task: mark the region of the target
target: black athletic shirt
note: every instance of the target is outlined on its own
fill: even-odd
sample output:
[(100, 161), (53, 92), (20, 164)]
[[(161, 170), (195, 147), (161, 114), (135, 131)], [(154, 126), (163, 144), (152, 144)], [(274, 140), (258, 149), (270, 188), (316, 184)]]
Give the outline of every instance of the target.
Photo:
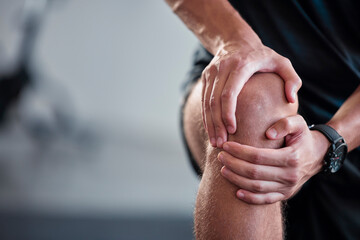
[[(306, 120), (308, 124), (326, 123), (360, 83), (360, 1), (356, 0), (284, 0), (280, 1), (264, 0), (232, 0), (231, 3), (259, 36), (264, 44), (284, 56), (290, 59), (295, 69), (303, 81), (303, 85), (299, 93), (300, 113)], [(286, 209), (286, 239), (360, 239), (360, 152), (357, 148), (349, 154), (342, 169), (336, 174), (329, 176), (319, 174), (310, 179), (296, 196), (289, 200)], [(212, 57), (204, 48), (200, 47), (195, 54), (194, 65), (190, 76), (194, 76), (192, 80), (200, 76), (202, 70), (208, 64)], [(354, 129), (354, 134), (360, 134), (360, 129)]]

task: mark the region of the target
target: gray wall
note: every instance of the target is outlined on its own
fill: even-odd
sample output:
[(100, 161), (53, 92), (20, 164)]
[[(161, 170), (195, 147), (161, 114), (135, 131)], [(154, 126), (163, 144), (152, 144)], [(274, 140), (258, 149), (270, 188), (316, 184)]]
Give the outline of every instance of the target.
[[(179, 135), (178, 121), (180, 98), (180, 86), (190, 65), (191, 55), (197, 43), (196, 39), (182, 24), (163, 1), (134, 0), (76, 0), (54, 2), (47, 12), (36, 47), (33, 65), (38, 80), (26, 90), (19, 104), (15, 106), (0, 133), (0, 209), (8, 211), (16, 211), (80, 215), (126, 215), (131, 216), (146, 215), (150, 216), (159, 215), (191, 216), (198, 182), (187, 161)], [(6, 7), (6, 0), (1, 4)]]

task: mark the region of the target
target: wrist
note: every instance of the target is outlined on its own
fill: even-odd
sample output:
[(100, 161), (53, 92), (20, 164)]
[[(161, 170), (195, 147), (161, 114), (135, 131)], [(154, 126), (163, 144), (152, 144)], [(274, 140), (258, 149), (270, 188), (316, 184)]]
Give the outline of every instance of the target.
[(233, 25), (229, 28), (224, 28), (220, 35), (218, 36), (217, 41), (215, 41), (215, 45), (214, 53), (217, 53), (222, 50), (231, 50), (252, 49), (258, 49), (264, 47), (261, 40), (258, 36), (252, 29), (250, 26), (246, 24), (235, 24), (235, 28)]
[(316, 148), (314, 153), (315, 159), (314, 164), (313, 162), (314, 175), (320, 172), (322, 169), (324, 165), (324, 159), (328, 150), (330, 146), (331, 145), (329, 141), (321, 132), (317, 131), (310, 131), (313, 137), (313, 141)]
[(257, 51), (265, 47), (260, 40), (257, 36), (252, 38), (250, 37), (243, 38), (237, 37), (224, 41), (219, 41), (219, 42), (214, 50), (215, 55), (223, 55), (230, 52), (241, 52), (245, 55), (244, 56), (248, 55), (248, 53), (253, 51)]

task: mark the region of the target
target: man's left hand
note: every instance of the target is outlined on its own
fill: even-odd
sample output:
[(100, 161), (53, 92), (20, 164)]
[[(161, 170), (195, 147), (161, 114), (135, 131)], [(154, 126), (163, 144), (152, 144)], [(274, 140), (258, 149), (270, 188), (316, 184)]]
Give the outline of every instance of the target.
[(278, 139), (285, 138), (285, 147), (278, 149), (257, 148), (233, 142), (228, 142), (223, 145), (224, 151), (219, 153), (218, 158), (224, 165), (220, 173), (228, 180), (240, 188), (236, 194), (239, 199), (251, 204), (268, 204), (288, 199), (298, 192), (304, 183), (310, 178), (321, 170), (323, 163), (323, 159), (330, 144), (324, 135), (317, 131), (310, 131), (305, 121), (300, 115), (296, 115), (279, 120), (266, 131), (266, 137), (273, 140)]

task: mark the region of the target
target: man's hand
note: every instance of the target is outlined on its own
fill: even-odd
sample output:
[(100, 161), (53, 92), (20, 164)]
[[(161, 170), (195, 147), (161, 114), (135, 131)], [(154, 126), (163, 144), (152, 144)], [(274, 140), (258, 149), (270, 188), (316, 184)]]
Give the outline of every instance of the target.
[(300, 115), (284, 118), (277, 122), (267, 130), (266, 135), (269, 139), (280, 139), (285, 137), (285, 147), (278, 149), (271, 149), (257, 148), (232, 142), (228, 142), (223, 145), (225, 151), (219, 152), (218, 159), (225, 165), (221, 170), (221, 174), (227, 179), (241, 189), (237, 191), (237, 197), (242, 200), (251, 204), (268, 204), (287, 199), (297, 193), (305, 182), (314, 175), (320, 171), (323, 164), (323, 159), (330, 144), (324, 135), (317, 131), (310, 131), (305, 121)]
[(301, 86), (301, 80), (294, 70), (290, 61), (264, 45), (259, 41), (252, 41), (252, 42), (228, 44), (219, 49), (210, 63), (205, 69), (202, 74), (203, 87), (202, 92), (202, 113), (204, 125), (208, 133), (211, 145), (214, 147), (222, 147), (223, 143), (227, 141), (227, 133), (233, 134), (236, 130), (235, 110), (238, 96), (244, 85), (253, 74), (257, 72), (274, 72), (281, 76), (285, 82), (285, 94), (288, 101), (294, 103), (296, 98), (296, 94)]

